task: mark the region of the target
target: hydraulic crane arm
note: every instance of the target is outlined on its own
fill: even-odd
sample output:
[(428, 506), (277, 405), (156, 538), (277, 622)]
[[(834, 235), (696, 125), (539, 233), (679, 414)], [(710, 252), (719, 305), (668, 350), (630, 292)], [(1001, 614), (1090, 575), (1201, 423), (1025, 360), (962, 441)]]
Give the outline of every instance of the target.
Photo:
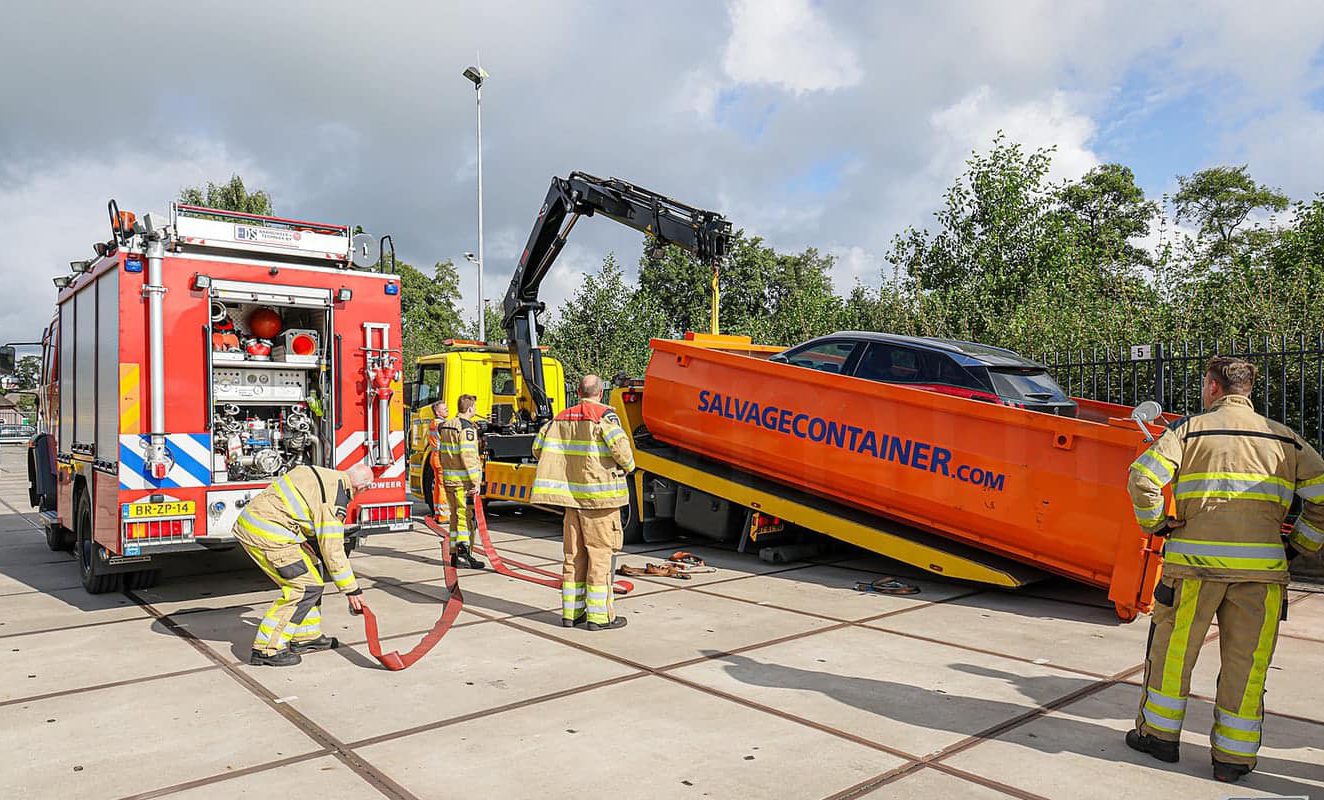
[(657, 245), (676, 245), (715, 267), (727, 256), (732, 238), (732, 224), (720, 214), (692, 207), (616, 178), (603, 179), (575, 171), (567, 178), (554, 177), (503, 302), (503, 325), (512, 357), (518, 361), (524, 385), (534, 410), (535, 426), (553, 417), (545, 385), (541, 352), (538, 347), (539, 326), (537, 316), (545, 311), (545, 304), (538, 300), (541, 283), (562, 250), (573, 227), (581, 216), (601, 215), (649, 235)]

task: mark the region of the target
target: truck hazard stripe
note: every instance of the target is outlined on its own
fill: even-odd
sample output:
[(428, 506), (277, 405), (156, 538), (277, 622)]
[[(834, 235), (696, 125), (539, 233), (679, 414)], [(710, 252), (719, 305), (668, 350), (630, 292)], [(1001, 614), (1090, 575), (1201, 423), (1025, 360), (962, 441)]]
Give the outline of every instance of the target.
[(211, 435), (206, 433), (194, 434), (167, 434), (167, 451), (174, 462), (164, 479), (156, 480), (147, 476), (143, 454), (149, 439), (147, 435), (132, 434), (120, 436), (119, 457), (119, 481), (121, 490), (140, 490), (158, 488), (180, 488), (209, 486), (211, 482)]

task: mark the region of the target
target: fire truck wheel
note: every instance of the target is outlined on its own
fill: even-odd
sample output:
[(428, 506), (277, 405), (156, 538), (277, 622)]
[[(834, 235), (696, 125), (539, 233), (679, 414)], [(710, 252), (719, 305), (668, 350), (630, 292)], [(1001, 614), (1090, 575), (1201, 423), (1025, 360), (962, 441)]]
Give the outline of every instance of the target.
[(123, 577), (125, 590), (139, 590), (151, 588), (156, 585), (161, 575), (161, 570), (155, 569), (126, 573)]
[(101, 546), (92, 540), (92, 513), (89, 495), (85, 490), (79, 496), (76, 506), (76, 525), (77, 551), (81, 582), (87, 592), (91, 594), (100, 594), (117, 590), (121, 583), (119, 574), (100, 574), (96, 568), (96, 563), (100, 556)]
[(45, 537), (48, 548), (53, 551), (72, 551), (74, 548), (74, 542), (73, 535), (66, 529), (62, 526), (54, 524), (48, 524), (45, 529)]

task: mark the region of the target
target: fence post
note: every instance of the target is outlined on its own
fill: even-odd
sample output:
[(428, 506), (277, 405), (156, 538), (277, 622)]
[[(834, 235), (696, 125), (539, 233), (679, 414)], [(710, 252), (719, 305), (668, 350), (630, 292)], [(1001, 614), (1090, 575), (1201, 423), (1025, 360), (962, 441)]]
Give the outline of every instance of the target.
[(1153, 399), (1166, 409), (1165, 387), (1166, 383), (1166, 351), (1161, 343), (1153, 344), (1154, 376), (1155, 385)]

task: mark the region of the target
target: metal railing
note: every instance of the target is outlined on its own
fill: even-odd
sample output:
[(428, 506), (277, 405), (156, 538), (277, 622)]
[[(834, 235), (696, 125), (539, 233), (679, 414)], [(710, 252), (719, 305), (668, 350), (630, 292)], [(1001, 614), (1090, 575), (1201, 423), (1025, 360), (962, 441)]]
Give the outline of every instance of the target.
[(1229, 340), (1206, 340), (1048, 353), (1040, 358), (1069, 395), (1128, 405), (1155, 399), (1168, 411), (1184, 415), (1201, 410), (1201, 384), (1206, 364), (1213, 355), (1235, 356), (1251, 361), (1260, 369), (1252, 400), (1263, 415), (1291, 427), (1318, 448), (1324, 445), (1324, 332), (1313, 335), (1248, 337)]

